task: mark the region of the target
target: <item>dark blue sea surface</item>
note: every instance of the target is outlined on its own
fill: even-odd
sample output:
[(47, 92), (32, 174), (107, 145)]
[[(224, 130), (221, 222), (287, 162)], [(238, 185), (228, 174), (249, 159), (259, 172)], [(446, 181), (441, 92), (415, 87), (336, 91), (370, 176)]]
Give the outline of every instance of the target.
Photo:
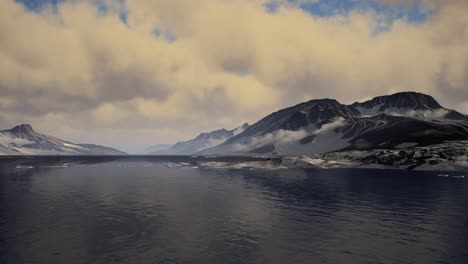
[(277, 263), (282, 264), (295, 263), (468, 263), (468, 179), (454, 176), (463, 176), (464, 172), (416, 172), (391, 170), (313, 169), (217, 169), (194, 166), (198, 160), (223, 161), (243, 161), (251, 158), (151, 157), (17, 157), (0, 159), (0, 263), (201, 263)]

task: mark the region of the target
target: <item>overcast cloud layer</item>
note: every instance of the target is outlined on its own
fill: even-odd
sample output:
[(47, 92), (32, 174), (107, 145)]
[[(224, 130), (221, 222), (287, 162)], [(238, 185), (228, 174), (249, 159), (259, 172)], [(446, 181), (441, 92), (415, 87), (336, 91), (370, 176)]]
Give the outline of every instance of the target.
[(160, 0), (116, 1), (65, 1), (55, 6), (46, 6), (33, 11), (12, 0), (0, 0), (0, 128), (7, 128), (19, 123), (31, 123), (36, 130), (79, 143), (98, 143), (113, 146), (128, 151), (137, 151), (154, 143), (169, 143), (190, 138), (201, 132), (219, 128), (233, 128), (245, 122), (253, 122), (278, 109), (314, 98), (335, 98), (344, 103), (350, 103), (393, 92), (411, 90), (432, 94), (444, 106), (468, 113), (468, 0), (416, 1), (383, 0), (379, 2), (408, 9), (416, 3), (421, 10), (430, 14), (426, 20), (417, 22), (402, 18), (388, 22), (385, 13), (362, 9), (325, 16), (313, 15), (298, 7), (308, 1), (270, 1), (276, 10), (267, 9), (265, 0), (206, 0), (188, 1)]

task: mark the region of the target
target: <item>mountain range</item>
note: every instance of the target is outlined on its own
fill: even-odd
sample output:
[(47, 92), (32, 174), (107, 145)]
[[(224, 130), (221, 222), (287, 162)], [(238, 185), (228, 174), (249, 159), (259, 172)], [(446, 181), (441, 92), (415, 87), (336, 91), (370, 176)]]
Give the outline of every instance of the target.
[[(376, 97), (368, 101), (349, 104), (342, 104), (334, 99), (320, 99), (312, 100), (274, 112), (251, 125), (246, 124), (232, 130), (222, 129), (200, 134), (195, 138), (172, 145), (164, 144), (152, 146), (146, 149), (145, 154), (159, 155), (267, 155), (276, 153), (282, 155), (292, 155), (315, 154), (340, 151), (386, 149), (395, 149), (426, 146), (452, 141), (468, 140), (468, 116), (440, 105), (432, 96), (415, 92), (402, 92), (394, 94)], [(24, 124), (10, 129), (0, 131), (0, 155), (123, 155), (124, 153), (115, 149), (98, 145), (84, 144), (77, 144), (35, 132), (30, 125)]]
[(432, 97), (425, 94), (413, 92), (402, 92), (390, 95), (376, 97), (368, 101), (354, 103), (350, 105), (342, 104), (333, 99), (327, 99), (311, 100), (273, 113), (250, 126), (241, 133), (230, 138), (220, 145), (201, 151), (198, 155), (243, 155), (277, 153), (284, 155), (297, 155), (349, 150), (387, 149), (429, 145), (454, 140), (468, 140), (468, 116), (443, 107)]
[(115, 149), (99, 145), (91, 144), (77, 144), (59, 139), (58, 138), (38, 133), (28, 124), (22, 124), (10, 129), (2, 130), (0, 132), (0, 155), (124, 155), (125, 153)]

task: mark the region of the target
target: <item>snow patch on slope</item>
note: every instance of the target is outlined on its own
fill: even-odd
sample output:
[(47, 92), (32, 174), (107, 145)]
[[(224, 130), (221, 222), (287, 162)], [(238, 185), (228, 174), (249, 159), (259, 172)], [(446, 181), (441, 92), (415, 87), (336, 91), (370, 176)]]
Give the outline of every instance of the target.
[(355, 108), (360, 112), (363, 117), (370, 117), (375, 116), (381, 113), (379, 110), (384, 105), (382, 104), (378, 104), (380, 105), (376, 105), (371, 108), (367, 108), (360, 106), (356, 106)]
[(73, 148), (84, 149), (83, 147), (76, 145), (67, 143), (63, 143), (64, 146), (67, 147)]

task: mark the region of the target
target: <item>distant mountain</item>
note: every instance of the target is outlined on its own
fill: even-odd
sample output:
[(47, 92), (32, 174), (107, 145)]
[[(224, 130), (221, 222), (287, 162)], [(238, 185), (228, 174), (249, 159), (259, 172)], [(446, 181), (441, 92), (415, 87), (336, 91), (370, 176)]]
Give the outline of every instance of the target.
[(202, 133), (195, 138), (187, 141), (179, 142), (175, 144), (169, 148), (164, 150), (160, 150), (150, 153), (156, 155), (190, 155), (201, 151), (218, 145), (223, 143), (230, 138), (243, 132), (243, 131), (250, 126), (246, 122), (245, 124), (237, 128), (231, 130), (221, 129), (206, 133)]
[(380, 96), (366, 102), (344, 105), (333, 99), (327, 99), (313, 100), (280, 110), (271, 114), (252, 125), (239, 134), (214, 147), (199, 152), (200, 155), (227, 155), (266, 154), (275, 152), (285, 155), (295, 155), (346, 150), (389, 148), (397, 148), (410, 145), (417, 146), (429, 145), (451, 140), (468, 140), (468, 116), (443, 107), (433, 97), (421, 93), (409, 92), (403, 92), (386, 96)]
[(28, 124), (22, 124), (10, 129), (4, 130), (0, 130), (0, 155), (121, 155), (126, 153), (108, 147), (91, 144), (77, 144), (66, 141), (50, 136), (38, 133)]
[(152, 154), (159, 151), (163, 151), (168, 149), (172, 147), (172, 145), (170, 144), (158, 144), (151, 146), (145, 149), (143, 153), (148, 154)]

